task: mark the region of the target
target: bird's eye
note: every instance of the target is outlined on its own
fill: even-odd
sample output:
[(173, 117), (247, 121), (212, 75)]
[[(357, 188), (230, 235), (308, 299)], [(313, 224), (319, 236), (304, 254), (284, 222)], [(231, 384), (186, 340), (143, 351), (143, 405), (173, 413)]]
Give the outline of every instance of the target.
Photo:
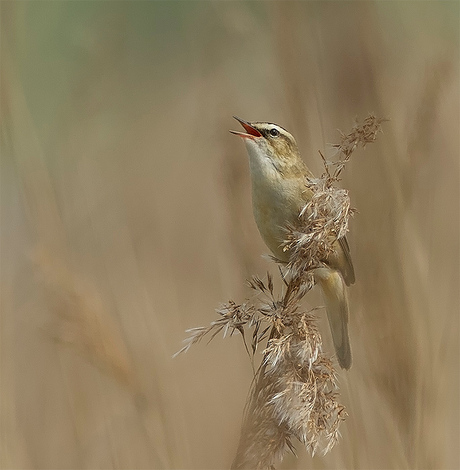
[(269, 132), (272, 137), (278, 137), (280, 134), (280, 132), (275, 128), (271, 128)]

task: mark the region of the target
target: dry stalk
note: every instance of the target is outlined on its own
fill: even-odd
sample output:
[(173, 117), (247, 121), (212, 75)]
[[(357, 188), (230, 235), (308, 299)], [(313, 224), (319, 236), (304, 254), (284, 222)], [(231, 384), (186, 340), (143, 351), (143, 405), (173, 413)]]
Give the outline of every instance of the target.
[(79, 278), (57, 259), (43, 249), (35, 251), (34, 258), (38, 268), (37, 272), (41, 278), (50, 307), (54, 317), (46, 329), (51, 338), (59, 344), (70, 346), (97, 367), (102, 372), (112, 377), (120, 383), (128, 387), (136, 396), (139, 392), (139, 386), (127, 347), (120, 330), (114, 319), (109, 315), (99, 295), (90, 285)]
[[(191, 329), (183, 347), (177, 354), (187, 350), (206, 336), (213, 338), (221, 331), (224, 335), (241, 332), (247, 352), (254, 356), (261, 342), (265, 344), (262, 362), (255, 376), (246, 409), (239, 446), (232, 468), (270, 469), (281, 461), (286, 450), (294, 451), (293, 437), (301, 442), (313, 456), (317, 451), (326, 454), (338, 441), (340, 423), (347, 417), (344, 407), (339, 403), (337, 377), (331, 359), (322, 351), (322, 339), (317, 327), (315, 311), (304, 311), (300, 302), (314, 284), (313, 272), (332, 251), (334, 241), (346, 234), (350, 217), (354, 212), (350, 205), (348, 191), (335, 188), (334, 184), (356, 148), (373, 142), (381, 128), (382, 120), (370, 114), (361, 125), (356, 123), (350, 133), (341, 135), (341, 142), (333, 146), (339, 155), (338, 161), (328, 162), (322, 155), (325, 171), (320, 178), (308, 180), (304, 183), (314, 194), (299, 215), (298, 224), (294, 227), (287, 227), (284, 249), (290, 252), (290, 262), (280, 268), (283, 285), (280, 294), (276, 295), (272, 276), (268, 273), (266, 282), (255, 276), (248, 283), (255, 293), (254, 300), (239, 304), (229, 301), (216, 310), (220, 317), (208, 326)], [(251, 331), (251, 341), (248, 345), (246, 332)]]

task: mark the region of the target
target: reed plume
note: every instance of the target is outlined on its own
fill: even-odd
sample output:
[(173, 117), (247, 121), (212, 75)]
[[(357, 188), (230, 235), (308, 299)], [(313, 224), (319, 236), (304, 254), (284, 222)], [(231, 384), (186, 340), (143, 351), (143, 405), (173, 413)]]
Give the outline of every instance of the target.
[(305, 180), (305, 184), (315, 194), (300, 212), (296, 226), (286, 227), (286, 236), (283, 249), (290, 252), (290, 260), (286, 265), (273, 258), (279, 265), (282, 289), (277, 293), (270, 273), (265, 281), (255, 276), (247, 283), (256, 295), (245, 303), (227, 302), (217, 309), (219, 318), (206, 327), (193, 328), (179, 353), (187, 350), (208, 334), (212, 340), (220, 331), (227, 335), (238, 331), (242, 335), (247, 352), (252, 356), (264, 344), (261, 363), (255, 376), (246, 409), (239, 446), (232, 468), (272, 468), (281, 461), (287, 448), (294, 452), (294, 438), (301, 442), (311, 454), (329, 452), (338, 441), (340, 424), (346, 417), (346, 411), (339, 401), (337, 377), (332, 360), (322, 347), (322, 340), (317, 324), (315, 309), (306, 310), (301, 301), (314, 285), (313, 271), (322, 266), (322, 262), (334, 249), (333, 242), (347, 233), (349, 220), (355, 210), (351, 207), (348, 191), (336, 188), (335, 184), (355, 149), (375, 141), (383, 120), (369, 114), (362, 124), (356, 123), (349, 134), (341, 134), (341, 142), (333, 146), (338, 160), (329, 162), (322, 155), (325, 171), (319, 178)]

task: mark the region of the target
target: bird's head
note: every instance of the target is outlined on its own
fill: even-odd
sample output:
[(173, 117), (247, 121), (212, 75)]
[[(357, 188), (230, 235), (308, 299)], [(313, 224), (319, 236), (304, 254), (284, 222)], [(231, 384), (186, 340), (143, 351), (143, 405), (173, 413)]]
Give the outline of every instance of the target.
[(242, 125), (246, 132), (230, 131), (232, 133), (243, 138), (250, 156), (262, 160), (268, 158), (277, 169), (283, 172), (294, 164), (297, 164), (300, 159), (299, 151), (294, 137), (285, 129), (277, 124), (265, 122), (247, 122), (235, 116), (233, 117)]

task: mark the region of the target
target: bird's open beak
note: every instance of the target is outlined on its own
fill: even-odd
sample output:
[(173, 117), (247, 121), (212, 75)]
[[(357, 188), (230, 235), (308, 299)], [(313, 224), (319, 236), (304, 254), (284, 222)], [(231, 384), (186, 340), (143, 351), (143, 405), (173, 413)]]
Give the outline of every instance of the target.
[(245, 128), (246, 132), (247, 133), (243, 132), (234, 131), (230, 130), (231, 133), (241, 137), (244, 138), (249, 138), (260, 137), (263, 135), (262, 134), (248, 123), (248, 122), (241, 119), (235, 116), (232, 116)]

